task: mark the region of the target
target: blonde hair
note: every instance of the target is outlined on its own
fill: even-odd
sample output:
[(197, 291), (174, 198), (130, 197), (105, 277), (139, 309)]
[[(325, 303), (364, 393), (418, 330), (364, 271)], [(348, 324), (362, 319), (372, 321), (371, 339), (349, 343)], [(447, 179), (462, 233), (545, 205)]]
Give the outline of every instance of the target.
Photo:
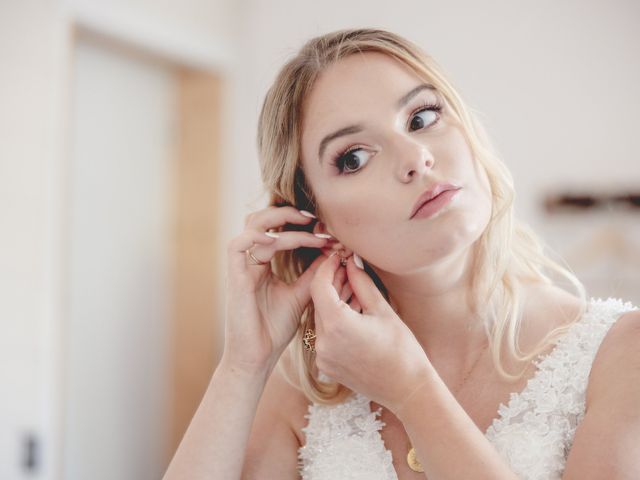
[[(438, 64), (416, 45), (397, 35), (384, 30), (363, 28), (340, 30), (310, 39), (281, 69), (265, 97), (258, 123), (257, 142), (263, 183), (270, 196), (269, 205), (278, 206), (289, 205), (315, 213), (319, 218), (323, 217), (301, 167), (300, 154), (304, 102), (322, 71), (331, 64), (356, 53), (375, 52), (386, 54), (408, 66), (443, 95), (454, 114), (458, 116), (474, 156), (487, 173), (492, 193), (492, 213), (488, 225), (477, 241), (471, 286), (471, 305), (477, 313), (484, 304), (484, 323), (495, 368), (503, 378), (513, 381), (521, 378), (527, 367), (514, 376), (503, 368), (501, 346), (505, 342), (507, 355), (519, 362), (528, 362), (545, 350), (548, 345), (568, 330), (582, 315), (586, 307), (586, 291), (582, 284), (568, 268), (553, 260), (545, 253), (542, 241), (527, 226), (513, 219), (514, 189), (511, 173), (498, 157), (484, 129), (445, 76)], [(581, 309), (572, 321), (552, 330), (530, 352), (522, 353), (517, 342), (522, 316), (521, 286), (527, 281), (555, 285), (546, 272), (554, 272), (574, 286), (581, 301)], [(303, 311), (299, 330), (288, 348), (292, 371), (283, 370), (283, 374), (313, 402), (327, 404), (338, 403), (353, 392), (345, 386), (331, 381), (325, 382), (319, 379), (313, 355), (302, 348), (302, 337), (305, 330), (314, 326), (314, 307), (312, 301)], [(274, 273), (287, 283), (295, 281), (321, 252), (317, 249), (304, 248), (277, 252), (272, 263)], [(369, 265), (365, 263), (365, 269), (388, 301), (387, 290)], [(312, 230), (313, 223), (307, 226), (287, 225), (288, 230)]]

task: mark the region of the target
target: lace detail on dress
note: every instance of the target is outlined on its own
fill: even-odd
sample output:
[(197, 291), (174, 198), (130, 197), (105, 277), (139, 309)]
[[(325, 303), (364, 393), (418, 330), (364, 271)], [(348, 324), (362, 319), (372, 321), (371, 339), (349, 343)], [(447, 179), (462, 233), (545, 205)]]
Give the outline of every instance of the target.
[[(611, 298), (605, 300), (592, 298), (582, 319), (571, 327), (556, 343), (552, 351), (534, 361), (537, 370), (520, 393), (512, 393), (508, 405), (500, 404), (497, 415), (485, 434), (520, 479), (527, 480), (553, 480), (560, 479), (577, 427), (585, 414), (585, 397), (588, 378), (595, 355), (610, 326), (625, 312), (636, 309), (631, 303)], [(397, 480), (390, 451), (386, 449), (379, 431), (385, 424), (377, 418), (381, 410), (372, 413), (369, 399), (356, 392), (341, 404), (331, 406), (314, 404), (309, 406), (308, 424), (303, 430), (306, 435), (306, 443), (298, 452), (300, 473), (302, 480)]]
[(521, 393), (512, 393), (508, 405), (501, 404), (498, 410), (498, 416), (487, 430), (486, 435), (520, 478), (526, 480), (545, 480), (560, 479), (574, 438), (575, 430), (585, 414), (585, 395), (592, 364), (601, 343), (610, 327), (622, 314), (635, 309), (631, 303), (611, 298), (605, 300), (592, 298), (589, 307), (580, 321), (573, 325), (567, 333), (557, 341), (553, 350), (540, 360), (536, 361), (537, 370)]
[(386, 424), (377, 418), (381, 413), (381, 407), (375, 412), (371, 412), (369, 400), (361, 394), (356, 393), (343, 403), (336, 405), (309, 405), (309, 413), (304, 417), (309, 419), (308, 425), (302, 429), (306, 435), (306, 444), (299, 449), (299, 472), (304, 480), (365, 480), (398, 480), (393, 466), (391, 452), (385, 449), (379, 430)]

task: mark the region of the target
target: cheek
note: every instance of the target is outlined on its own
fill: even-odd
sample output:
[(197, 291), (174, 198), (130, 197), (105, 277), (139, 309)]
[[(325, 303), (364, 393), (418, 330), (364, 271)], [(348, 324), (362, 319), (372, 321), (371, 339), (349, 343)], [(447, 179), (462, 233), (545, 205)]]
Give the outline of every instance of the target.
[(343, 198), (334, 195), (325, 208), (325, 212), (326, 216), (339, 238), (353, 235), (355, 233), (360, 232), (376, 221), (376, 211), (372, 207), (371, 203), (360, 197), (350, 195)]
[(324, 204), (324, 210), (326, 221), (334, 235), (347, 247), (357, 252), (365, 252), (367, 243), (371, 244), (374, 239), (383, 237), (388, 234), (384, 231), (393, 227), (390, 219), (398, 213), (391, 211), (390, 202), (381, 196), (372, 196), (370, 190), (367, 195), (360, 194), (352, 189), (347, 196), (334, 193)]

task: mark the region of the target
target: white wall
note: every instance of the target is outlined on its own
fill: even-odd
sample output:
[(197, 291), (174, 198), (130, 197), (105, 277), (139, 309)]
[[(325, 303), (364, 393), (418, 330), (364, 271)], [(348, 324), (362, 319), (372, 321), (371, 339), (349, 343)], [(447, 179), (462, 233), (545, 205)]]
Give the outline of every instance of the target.
[[(48, 0), (26, 0), (18, 2), (0, 2), (0, 158), (0, 364), (0, 478), (15, 480), (23, 478), (62, 479), (62, 392), (66, 379), (62, 360), (68, 352), (65, 324), (69, 318), (67, 273), (69, 267), (68, 180), (70, 95), (72, 34), (73, 25), (132, 44), (175, 63), (224, 72), (231, 64), (237, 5), (231, 0), (203, 0), (154, 2), (138, 0), (116, 2)], [(29, 473), (22, 469), (24, 436), (34, 434), (39, 439), (38, 469)]]
[(231, 0), (166, 0), (161, 2), (150, 0), (67, 0), (67, 9), (75, 25), (92, 32), (104, 34), (109, 37), (146, 50), (153, 54), (193, 68), (213, 69), (217, 71), (225, 71), (235, 57), (234, 42), (239, 4)]
[(151, 0), (26, 0), (0, 3), (0, 235), (0, 425), (0, 478), (19, 479), (20, 434), (32, 430), (43, 436), (45, 468), (39, 478), (55, 478), (60, 427), (58, 417), (59, 362), (64, 346), (62, 339), (65, 258), (66, 138), (69, 69), (70, 25), (74, 19), (83, 27), (114, 35), (194, 65), (211, 66), (223, 62), (230, 68), (225, 128), (225, 196), (228, 200), (222, 237), (230, 238), (241, 231), (245, 213), (262, 206), (255, 138), (258, 113), (265, 93), (280, 65), (310, 37), (335, 29), (356, 26), (378, 26), (396, 31), (419, 43), (441, 63), (470, 105), (484, 114), (488, 128), (514, 175), (518, 192), (517, 213), (540, 230), (546, 230), (533, 193), (558, 181), (598, 185), (606, 181), (639, 184), (637, 114), (640, 105), (638, 48), (640, 4), (627, 0), (597, 1), (475, 1), (437, 2), (431, 0), (362, 2), (291, 0), (258, 1), (200, 0), (155, 2)]
[[(469, 105), (481, 115), (502, 157), (513, 173), (516, 189), (516, 215), (533, 226), (554, 248), (566, 247), (564, 239), (556, 238), (557, 229), (541, 210), (541, 192), (558, 187), (579, 187), (640, 186), (640, 137), (637, 133), (640, 92), (636, 87), (640, 82), (640, 4), (626, 0), (606, 2), (586, 0), (512, 2), (505, 0), (443, 2), (430, 0), (408, 0), (367, 2), (274, 0), (269, 2), (250, 0), (247, 4), (240, 44), (243, 74), (237, 80), (243, 91), (239, 96), (234, 135), (236, 165), (232, 205), (243, 205), (243, 211), (228, 222), (232, 231), (242, 230), (244, 214), (265, 206), (266, 196), (250, 202), (260, 191), (255, 141), (258, 114), (265, 94), (281, 65), (311, 37), (337, 29), (355, 27), (380, 27), (399, 33), (419, 44), (439, 62)], [(592, 222), (587, 217), (578, 224)]]
[(123, 32), (130, 26), (134, 25), (143, 30), (139, 35), (151, 34), (156, 31), (162, 31), (167, 43), (173, 41), (184, 44), (189, 42), (198, 50), (210, 49), (230, 58), (228, 49), (233, 43), (239, 9), (242, 3), (229, 0), (163, 0), (68, 0), (69, 8), (75, 18), (88, 21), (113, 24)]
[[(61, 348), (59, 340), (60, 282), (60, 239), (61, 171), (59, 167), (64, 135), (64, 104), (67, 31), (62, 10), (56, 1), (25, 1), (21, 2), (3, 2), (0, 6), (0, 137), (0, 452), (0, 478), (12, 479), (33, 478), (49, 478), (22, 470), (24, 434), (31, 432), (47, 445), (56, 441), (57, 403), (52, 393), (55, 389), (55, 371)], [(48, 464), (50, 448), (41, 450)]]
[(178, 127), (176, 122), (177, 80), (174, 70), (169, 66), (110, 48), (102, 42), (79, 39), (74, 54), (68, 217), (69, 221), (67, 293), (64, 404), (64, 461), (63, 478), (67, 480), (96, 479), (153, 479), (162, 477), (171, 434), (168, 419), (171, 413), (168, 393), (172, 388), (170, 356), (173, 301), (172, 273), (174, 198), (172, 174)]
[[(514, 175), (518, 192), (517, 206), (523, 218), (535, 223), (540, 222), (536, 200), (531, 197), (543, 185), (569, 182), (595, 184), (614, 181), (637, 184), (640, 179), (640, 138), (636, 133), (636, 115), (640, 102), (640, 92), (635, 86), (640, 82), (640, 32), (637, 28), (640, 17), (640, 4), (623, 0), (608, 2), (571, 0), (562, 2), (547, 0), (532, 2), (489, 1), (481, 2), (439, 2), (428, 0), (359, 3), (330, 0), (322, 2), (277, 0), (265, 2), (253, 0), (246, 7), (242, 56), (245, 69), (242, 100), (236, 122), (238, 158), (255, 158), (255, 142), (239, 142), (242, 136), (254, 134), (262, 99), (282, 63), (310, 37), (339, 28), (372, 26), (390, 29), (418, 43), (442, 65), (469, 104), (483, 114), (490, 133)], [(259, 190), (252, 173), (248, 173), (247, 187), (236, 192), (239, 199)]]

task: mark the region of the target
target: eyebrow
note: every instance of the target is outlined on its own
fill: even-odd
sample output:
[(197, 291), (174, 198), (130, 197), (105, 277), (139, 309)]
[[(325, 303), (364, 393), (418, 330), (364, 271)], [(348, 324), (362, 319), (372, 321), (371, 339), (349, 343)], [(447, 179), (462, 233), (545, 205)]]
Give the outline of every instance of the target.
[[(340, 129), (324, 137), (320, 143), (318, 154), (319, 163), (321, 164), (324, 153), (328, 144), (332, 141), (340, 137), (360, 132), (364, 130), (364, 126), (361, 124), (355, 124)], [(435, 91), (436, 89), (432, 84), (422, 83), (414, 88), (399, 99), (396, 103), (396, 109), (399, 110), (405, 106), (410, 100), (423, 90), (427, 89)]]

